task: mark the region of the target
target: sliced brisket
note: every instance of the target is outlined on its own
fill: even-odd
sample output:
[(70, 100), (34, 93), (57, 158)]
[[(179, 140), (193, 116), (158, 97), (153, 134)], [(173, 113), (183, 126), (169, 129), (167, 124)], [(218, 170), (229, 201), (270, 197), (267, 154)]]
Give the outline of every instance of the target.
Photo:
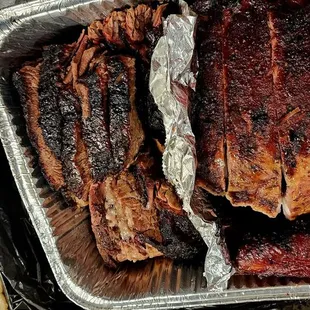
[(109, 172), (113, 170), (114, 164), (110, 139), (109, 130), (108, 93), (108, 75), (105, 60), (102, 59), (93, 71), (89, 72), (87, 76), (79, 81), (75, 86), (81, 102), (83, 125), (83, 138), (86, 144), (91, 171), (92, 179), (97, 180), (105, 179)]
[(70, 90), (63, 90), (60, 94), (59, 101), (59, 105), (61, 113), (63, 119), (62, 138), (63, 147), (61, 157), (63, 168), (63, 173), (68, 191), (67, 193), (76, 204), (80, 206), (86, 206), (88, 203), (88, 197), (90, 182), (90, 171), (86, 147), (82, 138), (82, 127), (80, 119), (79, 106), (78, 99), (74, 96)]
[(109, 118), (109, 126), (110, 138), (114, 162), (114, 171), (118, 172), (124, 167), (128, 167), (134, 160), (144, 139), (144, 134), (140, 120), (137, 113), (136, 104), (136, 84), (135, 77), (136, 73), (135, 66), (135, 62), (134, 58), (118, 56), (108, 58), (107, 63), (108, 77)]
[(137, 72), (137, 79), (141, 87), (137, 99), (137, 107), (139, 115), (144, 127), (150, 134), (154, 138), (159, 139), (163, 145), (164, 141), (165, 132), (162, 119), (162, 115), (154, 101), (148, 87), (149, 79), (150, 63), (152, 52), (162, 34), (162, 16), (168, 8), (167, 4), (159, 5), (155, 10), (147, 5), (141, 4), (136, 7), (127, 9), (120, 11), (114, 11), (103, 21), (94, 21), (88, 28), (88, 34), (89, 38), (93, 43), (98, 44), (102, 42), (114, 51), (123, 51), (124, 49), (137, 56), (138, 61), (136, 62)]
[(40, 71), (41, 64), (35, 65), (27, 65), (13, 75), (13, 82), (18, 91), (23, 108), (26, 121), (28, 135), (32, 144), (38, 152), (39, 158), (39, 162), (46, 179), (55, 190), (59, 190), (63, 188), (65, 184), (64, 178), (62, 172), (62, 164), (60, 160), (46, 142), (40, 123), (41, 115), (39, 97), (39, 91)]
[(124, 168), (128, 167), (134, 160), (144, 139), (144, 133), (136, 109), (135, 63), (134, 59), (130, 57), (118, 56), (100, 57), (94, 67), (94, 70), (88, 74), (85, 78), (79, 80), (76, 87), (82, 103), (83, 133), (84, 139), (87, 145), (93, 180), (98, 181), (102, 181), (110, 173), (118, 173)]
[(32, 143), (39, 155), (39, 162), (45, 175), (47, 180), (53, 189), (61, 191), (68, 203), (72, 203), (79, 206), (84, 206), (88, 204), (88, 193), (90, 180), (86, 149), (81, 137), (81, 131), (80, 116), (78, 102), (68, 87), (66, 91), (62, 82), (62, 77), (65, 75), (66, 65), (79, 49), (76, 43), (69, 45), (52, 45), (45, 48), (43, 54), (43, 60), (36, 67), (30, 66), (25, 66), (15, 75), (13, 79), (21, 98), (25, 113), (28, 133)]
[(43, 50), (43, 60), (40, 69), (39, 89), (38, 87), (40, 107), (40, 118), (39, 122), (42, 129), (43, 135), (46, 142), (57, 158), (61, 159), (62, 141), (62, 120), (60, 110), (58, 105), (59, 95), (59, 89), (58, 84), (60, 81), (60, 74), (62, 67), (61, 59), (64, 57), (63, 46), (57, 45), (50, 45)]

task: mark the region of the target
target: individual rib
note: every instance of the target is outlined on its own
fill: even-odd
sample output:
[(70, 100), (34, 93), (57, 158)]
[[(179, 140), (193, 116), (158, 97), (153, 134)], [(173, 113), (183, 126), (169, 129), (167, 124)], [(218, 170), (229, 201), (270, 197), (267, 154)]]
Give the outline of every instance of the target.
[(194, 99), (195, 113), (194, 118), (192, 121), (193, 129), (196, 139), (197, 161), (198, 159), (197, 173), (197, 177), (199, 184), (213, 194), (218, 195), (225, 195), (225, 118), (223, 64), (223, 31), (222, 22), (219, 17), (218, 20), (209, 19), (208, 21), (201, 20), (199, 24), (197, 36), (199, 41), (197, 46), (199, 61), (199, 71), (196, 94)]
[(281, 153), (284, 177), (286, 184), (286, 190), (283, 205), (283, 210), (287, 218), (294, 219), (299, 215), (310, 212), (310, 199), (308, 192), (310, 177), (310, 162), (309, 151), (310, 143), (309, 136), (310, 120), (309, 115), (310, 111), (310, 107), (308, 102), (310, 97), (310, 35), (310, 5), (302, 6), (298, 6), (289, 8), (284, 5), (269, 12), (270, 28), (273, 34), (273, 49), (274, 53), (273, 62), (273, 70), (275, 97), (279, 118), (279, 128)]
[(258, 0), (254, 2), (242, 1), (241, 6), (236, 9), (225, 9), (225, 23), (226, 41), (225, 60), (227, 85), (225, 93), (227, 106), (226, 123), (227, 156), (228, 176), (228, 184), (227, 197), (234, 206), (248, 206), (271, 217), (275, 217), (280, 212), (281, 202), (281, 174), (280, 153), (278, 145), (277, 114), (277, 105), (273, 99), (273, 84), (271, 72), (271, 54), (270, 37), (265, 2)]

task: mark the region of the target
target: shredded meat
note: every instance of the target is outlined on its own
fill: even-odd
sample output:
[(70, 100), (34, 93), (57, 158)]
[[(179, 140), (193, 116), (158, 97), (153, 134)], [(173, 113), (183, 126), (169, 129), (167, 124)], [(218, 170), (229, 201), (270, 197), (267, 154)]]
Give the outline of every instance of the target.
[(152, 159), (149, 155), (141, 155), (134, 166), (112, 177), (108, 177), (104, 182), (91, 185), (90, 207), (93, 231), (95, 235), (98, 249), (106, 264), (115, 267), (118, 262), (143, 260), (147, 258), (164, 255), (176, 259), (189, 259), (198, 255), (203, 247), (203, 243), (200, 236), (191, 223), (182, 209), (180, 200), (171, 185), (164, 181)]

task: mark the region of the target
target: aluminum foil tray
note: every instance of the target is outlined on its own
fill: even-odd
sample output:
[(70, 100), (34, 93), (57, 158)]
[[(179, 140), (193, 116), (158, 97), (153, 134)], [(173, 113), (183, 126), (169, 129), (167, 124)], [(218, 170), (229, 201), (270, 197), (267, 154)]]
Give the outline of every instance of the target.
[(94, 20), (105, 16), (114, 8), (130, 4), (135, 4), (135, 0), (83, 0), (37, 0), (27, 4), (15, 6), (0, 12), (0, 136), (20, 194), (41, 242), (58, 283), (65, 294), (77, 304), (86, 309), (157, 309), (196, 308), (216, 305), (260, 301), (310, 298), (310, 287), (308, 282), (299, 280), (270, 278), (262, 280), (255, 277), (232, 276), (228, 290), (218, 292), (206, 290), (206, 283), (203, 276), (203, 263), (184, 264), (161, 258), (128, 265), (113, 271), (104, 267), (91, 231), (89, 213), (87, 209), (75, 210), (66, 207), (61, 197), (50, 189), (43, 177), (34, 151), (29, 142), (26, 132), (25, 123), (20, 106), (10, 80), (12, 70), (27, 59), (37, 57), (42, 46), (49, 43), (74, 41), (82, 27)]

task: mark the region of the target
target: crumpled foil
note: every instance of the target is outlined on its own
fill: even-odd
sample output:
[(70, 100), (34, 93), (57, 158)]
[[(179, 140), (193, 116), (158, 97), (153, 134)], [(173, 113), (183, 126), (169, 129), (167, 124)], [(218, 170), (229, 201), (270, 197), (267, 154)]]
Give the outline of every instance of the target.
[(195, 29), (197, 17), (183, 0), (180, 4), (182, 8), (182, 15), (169, 15), (164, 22), (164, 36), (159, 40), (152, 57), (150, 79), (149, 85), (156, 104), (162, 113), (166, 134), (165, 150), (163, 156), (163, 168), (165, 176), (175, 187), (180, 197), (183, 201), (183, 207), (192, 223), (199, 232), (208, 247), (205, 263), (204, 275), (207, 280), (207, 286), (209, 290), (220, 291), (227, 288), (228, 281), (233, 272), (232, 267), (226, 263), (223, 254), (215, 222), (206, 222), (193, 212), (190, 204), (195, 184), (196, 162), (195, 137), (192, 131), (188, 114), (189, 94), (190, 89), (195, 90), (196, 82), (195, 74), (192, 70), (192, 63), (195, 46)]

